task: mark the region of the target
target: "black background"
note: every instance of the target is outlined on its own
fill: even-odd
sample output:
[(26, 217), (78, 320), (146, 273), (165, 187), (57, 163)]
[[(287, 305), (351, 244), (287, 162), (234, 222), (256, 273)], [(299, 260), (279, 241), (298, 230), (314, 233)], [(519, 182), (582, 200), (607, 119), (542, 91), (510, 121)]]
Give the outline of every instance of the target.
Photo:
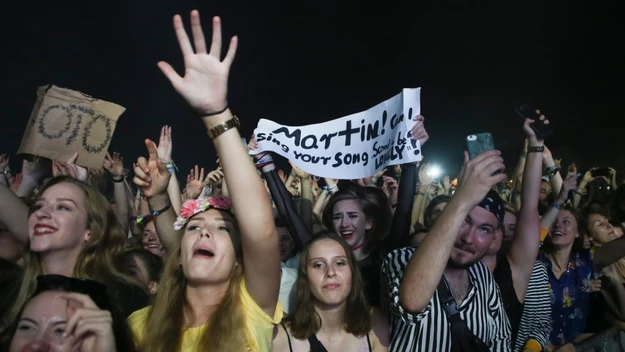
[(199, 119), (188, 109), (155, 64), (164, 59), (182, 73), (183, 64), (172, 26), (172, 16), (179, 12), (187, 22), (190, 9), (200, 9), (206, 34), (210, 35), (210, 16), (221, 15), (226, 36), (239, 35), (239, 50), (232, 69), (229, 97), (230, 105), (242, 121), (244, 134), (248, 138), (261, 116), (283, 124), (300, 125), (324, 121), (366, 109), (398, 93), (404, 87), (422, 87), (422, 110), (431, 139), (424, 149), (425, 156), (454, 175), (461, 164), (465, 135), (491, 131), (511, 170), (516, 162), (522, 143), (521, 121), (512, 110), (523, 102), (544, 110), (557, 131), (547, 144), (567, 163), (574, 161), (584, 169), (593, 166), (624, 166), (621, 121), (625, 99), (625, 1), (546, 3), (542, 1), (490, 2), (486, 1), (374, 2), (339, 1), (330, 3), (294, 1), (198, 1), (115, 0), (104, 2), (88, 1), (22, 2), (3, 5), (3, 49), (0, 66), (2, 80), (0, 150), (12, 154), (16, 151), (35, 98), (36, 86), (50, 83), (77, 90), (127, 107), (118, 124), (110, 149), (122, 152), (127, 165), (145, 152), (143, 138), (157, 139), (161, 125), (168, 124), (173, 128), (174, 158), (185, 173), (194, 163), (214, 168), (215, 153)]

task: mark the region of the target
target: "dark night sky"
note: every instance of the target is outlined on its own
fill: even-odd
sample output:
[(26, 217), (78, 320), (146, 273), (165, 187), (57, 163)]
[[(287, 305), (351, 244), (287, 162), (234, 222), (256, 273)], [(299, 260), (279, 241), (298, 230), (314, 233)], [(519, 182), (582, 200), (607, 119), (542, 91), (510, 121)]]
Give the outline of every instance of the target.
[(211, 15), (221, 15), (226, 36), (239, 35), (239, 50), (232, 69), (229, 98), (231, 108), (242, 120), (244, 134), (249, 137), (260, 116), (295, 126), (332, 119), (366, 109), (398, 93), (402, 87), (422, 87), (422, 110), (431, 139), (423, 154), (454, 173), (460, 165), (465, 135), (491, 131), (497, 147), (503, 150), (509, 169), (513, 167), (522, 143), (521, 121), (512, 110), (523, 102), (544, 110), (558, 131), (548, 143), (553, 150), (568, 150), (564, 163), (575, 161), (583, 167), (617, 165), (624, 171), (625, 162), (617, 156), (625, 151), (620, 137), (625, 88), (625, 1), (611, 1), (546, 4), (542, 1), (519, 1), (504, 5), (478, 0), (471, 6), (449, 1), (434, 1), (430, 3), (378, 2), (368, 7), (362, 1), (336, 2), (330, 6), (316, 2), (214, 1), (172, 0), (168, 1), (116, 0), (105, 2), (86, 1), (22, 2), (4, 6), (5, 20), (0, 24), (4, 38), (0, 68), (2, 75), (0, 151), (15, 153), (35, 99), (36, 86), (50, 83), (79, 90), (99, 98), (119, 103), (128, 109), (120, 118), (111, 147), (124, 155), (128, 164), (144, 151), (143, 138), (157, 139), (160, 126), (169, 123), (173, 127), (174, 157), (185, 170), (194, 163), (213, 168), (214, 151), (199, 119), (194, 116), (157, 68), (156, 61), (166, 60), (182, 73), (183, 64), (170, 20), (178, 12), (187, 20), (190, 9), (199, 8), (208, 33)]

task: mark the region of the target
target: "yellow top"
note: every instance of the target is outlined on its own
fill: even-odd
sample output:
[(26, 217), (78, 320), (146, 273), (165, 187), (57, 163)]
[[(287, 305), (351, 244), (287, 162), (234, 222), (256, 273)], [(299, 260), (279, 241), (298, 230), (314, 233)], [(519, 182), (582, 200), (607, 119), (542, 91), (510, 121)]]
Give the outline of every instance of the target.
[[(245, 284), (245, 280), (241, 280), (241, 297), (246, 323), (245, 331), (246, 341), (245, 351), (256, 352), (271, 352), (274, 326), (279, 323), (282, 319), (283, 314), (280, 302), (278, 302), (273, 317), (268, 316), (254, 301), (247, 290)], [(148, 314), (151, 307), (146, 307), (131, 314), (128, 319), (128, 322), (138, 342), (142, 342)], [(204, 329), (206, 325), (186, 329), (183, 334), (181, 352), (198, 351), (198, 345)]]

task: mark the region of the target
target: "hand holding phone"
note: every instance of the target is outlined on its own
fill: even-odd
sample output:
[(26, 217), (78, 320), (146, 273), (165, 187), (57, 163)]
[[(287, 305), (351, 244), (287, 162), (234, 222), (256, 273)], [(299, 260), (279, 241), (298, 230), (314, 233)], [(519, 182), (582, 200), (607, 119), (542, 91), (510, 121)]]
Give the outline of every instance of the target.
[(494, 150), (494, 145), (492, 135), (489, 133), (478, 133), (480, 134), (471, 135), (467, 136), (466, 140), (467, 142), (467, 150), (469, 154), (469, 158), (473, 159), (480, 154), (487, 151)]
[(551, 123), (545, 125), (544, 120), (539, 120), (539, 116), (534, 108), (533, 110), (529, 105), (525, 104), (514, 110), (518, 115), (524, 119), (524, 120), (528, 118), (534, 120), (534, 122), (530, 124), (530, 126), (536, 134), (537, 137), (543, 140), (550, 136), (553, 132), (553, 128)]
[[(478, 133), (480, 134), (471, 135), (467, 136), (466, 140), (467, 142), (467, 149), (470, 159), (473, 159), (484, 152), (494, 150), (494, 144), (492, 136), (490, 133)], [(501, 170), (494, 173), (494, 175), (501, 173)]]

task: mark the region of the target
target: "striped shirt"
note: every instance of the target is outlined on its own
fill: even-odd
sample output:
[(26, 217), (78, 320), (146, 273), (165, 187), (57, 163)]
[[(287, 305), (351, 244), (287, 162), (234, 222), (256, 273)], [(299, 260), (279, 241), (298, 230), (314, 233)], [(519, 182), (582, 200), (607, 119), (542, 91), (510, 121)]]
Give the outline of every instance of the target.
[(516, 343), (514, 347), (514, 351), (522, 351), (527, 341), (531, 339), (535, 340), (544, 348), (548, 341), (551, 329), (551, 305), (549, 287), (549, 281), (546, 267), (542, 262), (536, 261), (529, 281), (519, 328)]
[[(399, 289), (403, 274), (414, 251), (414, 246), (395, 250), (389, 253), (382, 266), (381, 280), (382, 298), (383, 305), (391, 315), (391, 352), (424, 351), (434, 351), (438, 352), (451, 351), (450, 326), (436, 291), (424, 311), (416, 314), (405, 311), (399, 301)], [(504, 310), (499, 291), (490, 272), (484, 263), (478, 262), (469, 267), (470, 288), (467, 296), (458, 309), (462, 318), (466, 323), (468, 327), (478, 338), (489, 346), (491, 351), (510, 351), (511, 335), (509, 322)]]

